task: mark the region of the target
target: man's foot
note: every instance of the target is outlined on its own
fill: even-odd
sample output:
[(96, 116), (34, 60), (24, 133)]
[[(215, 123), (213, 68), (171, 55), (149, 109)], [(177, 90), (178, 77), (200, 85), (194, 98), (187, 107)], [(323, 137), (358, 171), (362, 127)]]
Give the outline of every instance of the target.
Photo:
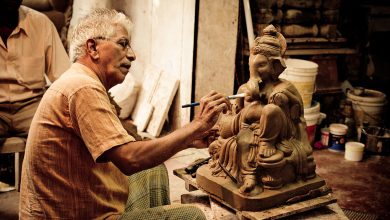
[(255, 188), (256, 182), (255, 177), (253, 176), (249, 176), (249, 175), (244, 177), (244, 181), (243, 185), (239, 188), (239, 193), (244, 194), (249, 193)]
[(11, 186), (8, 184), (1, 182), (0, 183), (0, 193), (3, 192), (8, 192), (16, 189), (14, 188), (16, 187)]

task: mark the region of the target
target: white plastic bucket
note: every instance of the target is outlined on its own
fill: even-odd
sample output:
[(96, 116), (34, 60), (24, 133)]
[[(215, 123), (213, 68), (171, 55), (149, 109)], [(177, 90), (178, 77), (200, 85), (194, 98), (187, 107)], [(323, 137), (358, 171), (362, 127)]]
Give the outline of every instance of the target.
[(345, 154), (344, 156), (346, 160), (353, 161), (361, 161), (363, 157), (365, 144), (358, 142), (347, 142), (345, 146)]
[(308, 108), (304, 108), (304, 117), (306, 121), (306, 125), (309, 126), (320, 124), (325, 117), (326, 119), (326, 114), (320, 112), (320, 103), (316, 101), (313, 101), (312, 105)]
[(320, 103), (316, 101), (313, 101), (311, 106), (307, 108), (304, 108), (304, 114), (306, 115), (315, 113), (313, 114), (315, 114), (319, 112), (320, 112)]
[(285, 71), (281, 74), (281, 78), (283, 78), (289, 81), (296, 87), (302, 98), (303, 102), (304, 108), (308, 108), (311, 106), (312, 96), (314, 92), (315, 86), (315, 82), (316, 76), (318, 72), (318, 66), (315, 62), (305, 60), (297, 59), (286, 59), (285, 62), (287, 67)]
[(362, 126), (364, 122), (368, 122), (369, 126), (373, 126), (377, 125), (381, 122), (384, 109), (384, 107), (387, 103), (385, 94), (379, 91), (373, 90), (365, 89), (363, 94), (359, 95), (355, 95), (352, 91), (348, 91), (347, 95), (348, 99), (352, 101), (352, 105), (354, 112), (354, 116), (357, 126)]
[(306, 121), (306, 125), (308, 126), (317, 125), (321, 123), (324, 118), (326, 118), (326, 114), (319, 112), (311, 114), (305, 114), (304, 117)]

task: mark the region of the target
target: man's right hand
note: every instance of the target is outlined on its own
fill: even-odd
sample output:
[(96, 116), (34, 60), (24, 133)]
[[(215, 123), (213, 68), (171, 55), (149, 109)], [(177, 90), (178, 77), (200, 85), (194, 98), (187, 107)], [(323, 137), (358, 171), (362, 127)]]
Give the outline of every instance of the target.
[(191, 122), (197, 124), (198, 128), (194, 134), (195, 139), (192, 144), (195, 147), (199, 148), (203, 148), (208, 147), (209, 143), (211, 139), (208, 136), (214, 132), (210, 132), (210, 131), (216, 123), (219, 117), (220, 113), (225, 112), (231, 109), (231, 102), (227, 99), (226, 95), (221, 94), (214, 91), (211, 91), (210, 93), (200, 99), (200, 109), (194, 120)]

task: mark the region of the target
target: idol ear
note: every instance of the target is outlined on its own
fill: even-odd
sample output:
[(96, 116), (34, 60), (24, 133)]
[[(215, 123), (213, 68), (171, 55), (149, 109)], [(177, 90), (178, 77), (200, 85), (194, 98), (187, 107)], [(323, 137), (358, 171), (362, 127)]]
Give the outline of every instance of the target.
[(286, 66), (284, 60), (280, 57), (273, 57), (271, 58), (270, 59), (270, 60), (273, 66), (274, 72), (273, 76), (274, 75), (278, 77), (279, 77), (279, 76), (286, 68)]

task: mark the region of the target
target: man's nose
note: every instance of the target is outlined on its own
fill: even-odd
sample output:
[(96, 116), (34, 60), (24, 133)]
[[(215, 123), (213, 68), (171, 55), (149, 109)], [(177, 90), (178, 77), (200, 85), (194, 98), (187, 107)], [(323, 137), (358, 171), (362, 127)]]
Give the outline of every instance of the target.
[(132, 48), (130, 46), (127, 51), (126, 57), (131, 61), (132, 61), (136, 60), (136, 56)]

